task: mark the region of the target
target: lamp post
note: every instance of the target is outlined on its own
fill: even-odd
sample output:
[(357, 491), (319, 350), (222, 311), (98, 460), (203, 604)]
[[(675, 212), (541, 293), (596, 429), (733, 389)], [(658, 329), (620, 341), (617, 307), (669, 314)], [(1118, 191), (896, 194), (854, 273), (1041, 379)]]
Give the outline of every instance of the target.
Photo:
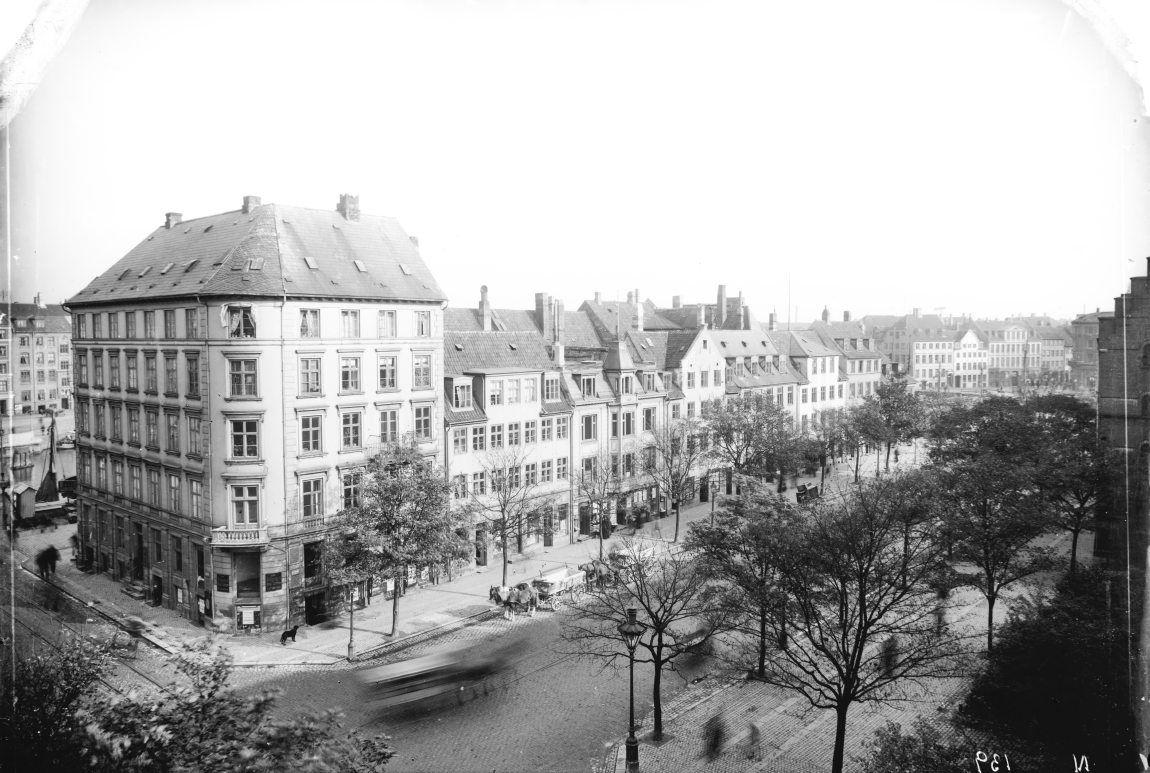
[(627, 608), (628, 620), (616, 628), (624, 640), (628, 649), (629, 655), (630, 687), (630, 699), (629, 703), (630, 713), (629, 732), (626, 742), (626, 773), (638, 773), (639, 768), (638, 749), (638, 743), (635, 733), (634, 702), (634, 652), (640, 638), (647, 627), (636, 620), (637, 608)]

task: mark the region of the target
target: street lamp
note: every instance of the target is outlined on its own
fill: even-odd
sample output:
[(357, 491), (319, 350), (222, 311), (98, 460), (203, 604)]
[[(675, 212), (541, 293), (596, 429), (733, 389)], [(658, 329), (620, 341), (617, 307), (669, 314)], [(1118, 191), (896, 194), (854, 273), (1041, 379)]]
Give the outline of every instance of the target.
[(626, 742), (626, 773), (638, 773), (639, 768), (638, 749), (638, 743), (635, 733), (634, 702), (634, 652), (640, 638), (647, 627), (636, 620), (637, 608), (627, 608), (628, 620), (616, 628), (624, 640), (628, 649), (629, 655), (630, 687), (630, 715), (629, 732)]

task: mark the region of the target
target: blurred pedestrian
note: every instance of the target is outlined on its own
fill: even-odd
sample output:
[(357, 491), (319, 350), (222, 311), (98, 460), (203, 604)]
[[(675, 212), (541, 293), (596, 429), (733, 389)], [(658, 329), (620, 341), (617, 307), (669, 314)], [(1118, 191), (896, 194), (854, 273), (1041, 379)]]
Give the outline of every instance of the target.
[(60, 557), (60, 553), (55, 547), (50, 545), (45, 551), (50, 571), (53, 576), (56, 572), (56, 567)]
[(753, 719), (750, 723), (747, 750), (747, 755), (748, 759), (755, 760), (761, 759), (761, 731), (757, 723)]
[(722, 708), (704, 724), (703, 732), (705, 749), (705, 755), (709, 761), (713, 761), (720, 756), (725, 739), (726, 728)]
[(73, 533), (70, 538), (71, 548), (74, 556), (79, 553), (79, 539), (77, 534)]

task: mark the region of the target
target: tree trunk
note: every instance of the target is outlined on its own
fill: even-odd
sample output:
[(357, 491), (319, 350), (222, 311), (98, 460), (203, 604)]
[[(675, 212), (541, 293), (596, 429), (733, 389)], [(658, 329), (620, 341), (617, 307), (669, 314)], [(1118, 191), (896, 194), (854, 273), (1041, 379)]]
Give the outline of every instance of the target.
[(889, 473), (890, 469), (890, 460), (892, 445), (893, 445), (891, 441), (887, 441), (886, 445), (885, 466), (885, 471)]
[(876, 478), (879, 478), (881, 474), (882, 448), (881, 443), (876, 443)]
[(832, 773), (842, 773), (844, 764), (844, 756), (847, 713), (849, 706), (840, 704), (836, 709), (836, 725), (834, 747), (832, 762)]
[(992, 653), (993, 641), (993, 616), (994, 606), (996, 599), (995, 597), (987, 597), (988, 604), (987, 617), (988, 630), (987, 633), (987, 652), (988, 656)]
[(654, 663), (653, 692), (653, 739), (656, 741), (661, 741), (663, 737), (662, 706), (661, 703), (661, 669), (662, 663), (656, 659)]
[(354, 654), (354, 592), (353, 590), (349, 592), (349, 622), (348, 657), (349, 662)]
[(680, 525), (681, 503), (675, 505), (675, 528), (673, 542), (677, 543), (679, 537)]
[(502, 575), (501, 586), (507, 586), (508, 572), (508, 544), (507, 540), (506, 529), (504, 528), (501, 532), (501, 537), (500, 537), (502, 553)]
[(405, 566), (400, 568), (402, 573), (398, 572), (394, 573), (393, 603), (391, 631), (389, 635), (395, 635), (397, 629), (398, 611), (401, 583), (406, 574), (406, 568)]
[(861, 446), (856, 445), (855, 452), (855, 460), (854, 479), (854, 483), (859, 483), (859, 470), (861, 454)]
[(1072, 530), (1072, 541), (1070, 557), (1070, 572), (1075, 573), (1077, 568), (1076, 553), (1080, 530)]
[(764, 608), (760, 608), (759, 643), (759, 648), (757, 668), (756, 673), (761, 679), (765, 674), (765, 663), (767, 651), (767, 621), (768, 611)]

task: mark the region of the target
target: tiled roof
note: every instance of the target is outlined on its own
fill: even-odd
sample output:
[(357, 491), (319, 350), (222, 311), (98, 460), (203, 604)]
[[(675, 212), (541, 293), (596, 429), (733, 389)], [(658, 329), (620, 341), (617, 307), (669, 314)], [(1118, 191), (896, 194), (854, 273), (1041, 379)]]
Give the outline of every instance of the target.
[(14, 320), (22, 324), (31, 319), (43, 320), (43, 327), (14, 327), (13, 330), (54, 334), (71, 332), (71, 318), (67, 311), (60, 305), (47, 305), (46, 309), (30, 303), (0, 303), (0, 314), (4, 315), (0, 321), (0, 328), (7, 329), (10, 321)]
[(717, 352), (726, 357), (737, 357), (748, 356), (759, 357), (763, 356), (772, 357), (781, 353), (775, 344), (761, 328), (757, 330), (728, 330), (724, 329), (707, 331), (707, 335), (715, 342)]
[(161, 298), (195, 295), (290, 296), (371, 299), (378, 298), (438, 302), (447, 300), (413, 243), (394, 218), (363, 214), (356, 220), (347, 220), (338, 212), (272, 204), (255, 205), (250, 212), (232, 211), (160, 227), (67, 302), (69, 306), (116, 302), (142, 297)]
[[(530, 311), (509, 309), (492, 309), (492, 331), (511, 331), (538, 332), (539, 328), (535, 319), (534, 312)], [(444, 310), (444, 326), (446, 330), (465, 331), (482, 331), (482, 318), (478, 309), (472, 308), (463, 308), (449, 307)]]
[(450, 375), (458, 375), (478, 369), (516, 369), (546, 371), (556, 369), (542, 338), (538, 333), (515, 331), (504, 332), (462, 331), (447, 330), (444, 334), (444, 373)]
[(655, 311), (670, 325), (680, 329), (695, 329), (698, 327), (699, 311), (700, 304), (691, 304), (677, 308), (659, 308)]
[(898, 315), (865, 315), (858, 320), (866, 327), (867, 330), (876, 331), (887, 329), (894, 325), (900, 318)]
[(563, 311), (563, 328), (562, 343), (566, 346), (593, 349), (605, 349), (604, 343), (600, 338), (589, 316), (581, 311)]
[(449, 385), (445, 385), (445, 408), (444, 412), (446, 423), (453, 425), (479, 423), (486, 422), (486, 415), (478, 401), (473, 401), (472, 407), (459, 409), (453, 407), (454, 396)]

